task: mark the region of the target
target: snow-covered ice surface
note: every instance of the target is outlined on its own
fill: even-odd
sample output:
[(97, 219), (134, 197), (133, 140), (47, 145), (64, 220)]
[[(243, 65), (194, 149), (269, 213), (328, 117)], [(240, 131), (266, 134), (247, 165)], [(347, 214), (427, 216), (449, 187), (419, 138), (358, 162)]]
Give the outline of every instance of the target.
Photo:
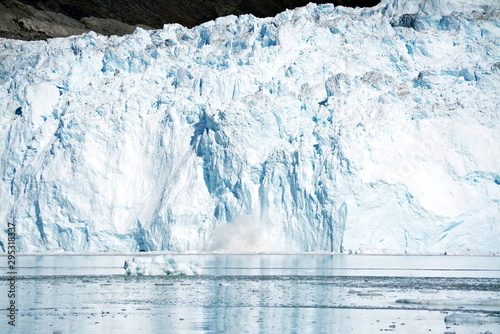
[[(157, 31), (136, 30), (133, 35), (110, 38), (93, 34), (35, 42), (0, 39), (0, 222), (16, 222), (18, 249), (24, 253), (60, 250), (77, 252), (154, 250), (251, 252), (296, 251), (334, 251), (371, 253), (500, 254), (500, 119), (500, 37), (499, 2), (494, 0), (432, 0), (426, 1), (384, 0), (378, 7), (357, 9), (314, 4), (281, 13), (274, 18), (259, 19), (249, 15), (224, 17), (189, 30), (176, 24)], [(2, 228), (0, 239), (6, 246), (8, 237)]]
[[(17, 257), (16, 304), (18, 308), (15, 329), (7, 325), (7, 298), (0, 299), (0, 333), (38, 333), (212, 333), (216, 332), (237, 333), (343, 333), (350, 334), (387, 332), (398, 333), (432, 333), (479, 334), (500, 332), (500, 257), (328, 255), (175, 255), (176, 263), (188, 263), (195, 260), (203, 270), (203, 275), (187, 276), (175, 275), (129, 276), (123, 275), (123, 262), (129, 255), (71, 256), (21, 256)], [(148, 264), (163, 261), (147, 254), (135, 256), (136, 262)], [(0, 275), (0, 296), (6, 296), (10, 284), (6, 275)], [(6, 271), (7, 256), (0, 256), (0, 269)]]

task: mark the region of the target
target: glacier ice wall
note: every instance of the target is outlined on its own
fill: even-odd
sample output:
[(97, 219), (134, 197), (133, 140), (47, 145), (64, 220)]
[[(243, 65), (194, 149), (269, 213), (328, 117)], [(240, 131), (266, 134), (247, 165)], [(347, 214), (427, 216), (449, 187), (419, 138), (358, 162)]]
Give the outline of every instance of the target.
[(0, 41), (0, 209), (2, 249), (7, 243), (6, 222), (17, 224), (17, 247), (24, 252), (53, 251), (133, 251), (144, 250), (197, 251), (315, 251), (482, 254), (500, 253), (500, 216), (500, 9), (496, 1), (392, 1), (383, 1), (377, 8), (351, 8), (311, 5), (282, 13), (274, 18), (259, 19), (249, 15), (224, 17), (189, 30), (179, 25), (167, 25), (159, 31), (136, 30), (133, 35), (107, 38), (94, 33), (44, 42)]

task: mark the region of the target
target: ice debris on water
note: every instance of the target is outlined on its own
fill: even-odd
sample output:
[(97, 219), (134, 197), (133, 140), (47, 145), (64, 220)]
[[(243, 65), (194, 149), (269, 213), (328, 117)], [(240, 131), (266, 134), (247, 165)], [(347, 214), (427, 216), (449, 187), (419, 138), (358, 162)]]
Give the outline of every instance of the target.
[(458, 325), (465, 324), (471, 325), (490, 324), (500, 324), (500, 317), (497, 316), (485, 315), (469, 314), (461, 313), (454, 313), (445, 317), (445, 323), (450, 324), (454, 324)]
[(197, 263), (193, 262), (186, 263), (177, 261), (173, 256), (156, 256), (154, 257), (136, 257), (131, 260), (126, 260), (124, 264), (125, 272), (127, 276), (153, 276), (186, 275), (190, 276), (195, 275), (200, 275), (202, 272), (202, 268)]
[(459, 305), (476, 306), (485, 306), (500, 307), (500, 299), (489, 298), (487, 299), (475, 299), (455, 298), (450, 299), (399, 299), (394, 301), (399, 304), (404, 304), (423, 305), (430, 306), (447, 307)]

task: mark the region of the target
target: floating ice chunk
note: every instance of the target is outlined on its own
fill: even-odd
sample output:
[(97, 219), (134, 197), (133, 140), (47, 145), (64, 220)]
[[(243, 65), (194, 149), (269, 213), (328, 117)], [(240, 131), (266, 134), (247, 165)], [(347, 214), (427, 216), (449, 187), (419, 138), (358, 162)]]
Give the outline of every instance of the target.
[(124, 264), (124, 268), (127, 276), (150, 276), (173, 275), (201, 275), (201, 267), (194, 262), (186, 263), (179, 262), (174, 258), (170, 256), (156, 256), (154, 257), (146, 257), (134, 258), (131, 260), (126, 260)]

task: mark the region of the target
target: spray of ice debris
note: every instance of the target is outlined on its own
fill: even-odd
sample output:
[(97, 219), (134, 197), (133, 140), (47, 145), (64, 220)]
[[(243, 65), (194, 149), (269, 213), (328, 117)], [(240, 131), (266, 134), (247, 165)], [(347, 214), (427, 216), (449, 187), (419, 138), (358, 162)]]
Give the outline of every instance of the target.
[(229, 224), (222, 224), (216, 227), (213, 236), (213, 245), (212, 250), (217, 252), (240, 253), (284, 252), (293, 249), (287, 242), (289, 242), (284, 235), (283, 231), (280, 231), (278, 227), (271, 224), (264, 224), (257, 215), (244, 215), (237, 218)]

